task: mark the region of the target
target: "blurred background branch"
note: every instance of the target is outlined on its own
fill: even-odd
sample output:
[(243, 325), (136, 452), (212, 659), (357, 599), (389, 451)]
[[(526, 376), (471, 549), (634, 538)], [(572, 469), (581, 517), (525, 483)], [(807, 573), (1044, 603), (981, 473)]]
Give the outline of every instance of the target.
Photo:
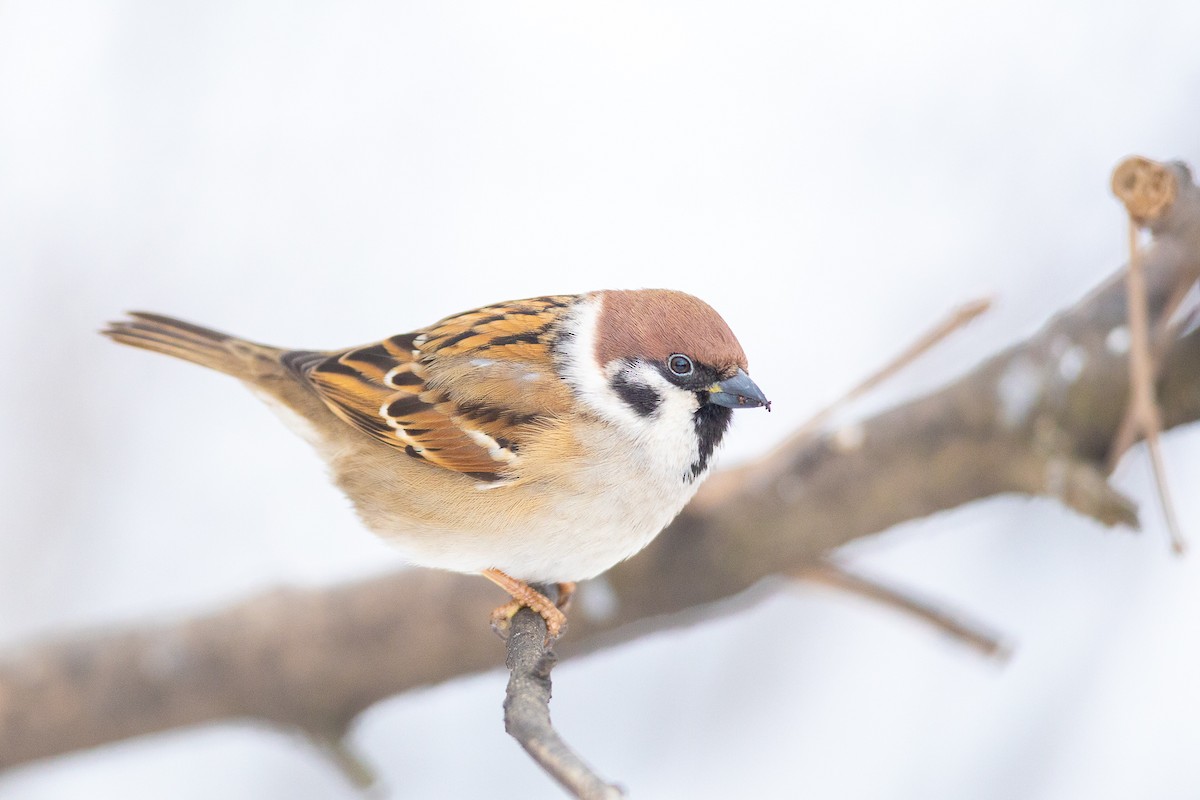
[[(832, 549), (902, 522), (1003, 492), (1050, 496), (1105, 525), (1137, 525), (1133, 504), (1107, 484), (1108, 459), (1129, 398), (1127, 352), (1117, 345), (1127, 317), (1122, 275), (1118, 273), (1022, 343), (998, 353), (943, 389), (849, 426), (795, 437), (761, 460), (714, 475), (694, 501), (645, 552), (581, 588), (560, 652), (567, 658), (735, 607), (722, 601), (751, 598), (750, 587), (820, 564)], [(391, 695), (498, 666), (502, 649), (487, 627), (488, 609), (499, 600), (496, 590), (479, 578), (423, 571), (407, 572), (321, 590), (278, 589), (215, 613), (171, 623), (83, 633), (12, 649), (0, 665), (0, 767), (10, 766), (120, 739), (225, 718), (251, 718), (303, 730), (324, 740), (339, 737), (362, 710)], [(1155, 230), (1156, 240), (1143, 257), (1150, 320), (1158, 320), (1199, 257), (1195, 189), (1188, 181), (1177, 224)], [(1200, 334), (1194, 331), (1169, 343), (1160, 361), (1156, 389), (1165, 428), (1200, 419)]]

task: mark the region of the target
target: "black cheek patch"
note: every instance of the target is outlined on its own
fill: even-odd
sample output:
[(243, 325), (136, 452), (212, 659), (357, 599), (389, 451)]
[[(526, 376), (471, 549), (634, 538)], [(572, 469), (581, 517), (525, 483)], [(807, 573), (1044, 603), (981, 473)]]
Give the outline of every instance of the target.
[(612, 380), (611, 385), (620, 398), (637, 413), (642, 416), (650, 416), (655, 412), (663, 399), (656, 390), (644, 384), (631, 381), (624, 374), (620, 374)]

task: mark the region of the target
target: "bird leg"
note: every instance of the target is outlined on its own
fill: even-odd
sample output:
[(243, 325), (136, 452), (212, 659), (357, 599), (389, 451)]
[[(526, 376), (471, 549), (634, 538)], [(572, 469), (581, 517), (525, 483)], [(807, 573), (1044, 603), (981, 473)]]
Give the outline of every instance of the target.
[(493, 610), (491, 617), (492, 624), (499, 632), (507, 629), (512, 618), (522, 607), (527, 607), (544, 618), (546, 624), (548, 637), (552, 640), (560, 636), (566, 624), (566, 618), (563, 612), (575, 590), (576, 584), (572, 582), (557, 583), (559, 599), (556, 603), (524, 581), (516, 579), (497, 569), (487, 569), (480, 574), (507, 592), (513, 597), (512, 601)]

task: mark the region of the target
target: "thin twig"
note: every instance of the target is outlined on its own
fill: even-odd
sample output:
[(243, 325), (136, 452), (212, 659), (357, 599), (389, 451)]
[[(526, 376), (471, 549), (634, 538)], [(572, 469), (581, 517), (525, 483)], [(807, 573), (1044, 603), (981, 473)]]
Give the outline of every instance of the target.
[(1145, 438), (1161, 507), (1164, 515), (1173, 551), (1177, 554), (1183, 554), (1187, 548), (1170, 494), (1160, 445), (1161, 417), (1154, 389), (1156, 371), (1150, 353), (1150, 336), (1145, 281), (1138, 245), (1138, 226), (1132, 216), (1129, 221), (1129, 235), (1130, 257), (1127, 276), (1131, 341), (1130, 362), (1132, 405), (1138, 428)]
[[(1141, 435), (1145, 438), (1160, 504), (1163, 512), (1173, 552), (1183, 555), (1186, 544), (1170, 494), (1160, 442), (1161, 415), (1155, 392), (1158, 367), (1151, 350), (1151, 337), (1146, 282), (1138, 239), (1141, 225), (1160, 216), (1175, 201), (1178, 188), (1168, 168), (1147, 159), (1135, 157), (1122, 162), (1113, 172), (1113, 192), (1124, 202), (1129, 215), (1128, 234), (1130, 256), (1126, 274), (1128, 318), (1130, 335), (1130, 403), (1110, 452), (1109, 465), (1115, 467), (1115, 460)], [(1167, 308), (1160, 319), (1159, 331), (1169, 330), (1174, 308)], [(1177, 288), (1171, 303), (1176, 305), (1182, 298), (1186, 285)]]
[(910, 592), (855, 573), (831, 560), (827, 559), (798, 573), (798, 578), (843, 590), (907, 613), (928, 624), (986, 656), (1005, 662), (1011, 654), (1011, 648), (1000, 636), (989, 631), (981, 624), (949, 611), (932, 601), (918, 597)]
[(311, 740), (328, 759), (333, 766), (355, 787), (364, 792), (379, 788), (378, 776), (374, 768), (357, 753), (348, 743), (343, 736), (334, 736), (310, 736)]
[(951, 312), (936, 325), (925, 332), (902, 351), (853, 387), (840, 397), (817, 412), (790, 437), (791, 442), (808, 436), (822, 427), (837, 410), (862, 396), (899, 372), (953, 333), (990, 309), (992, 302), (991, 298), (980, 298), (964, 304)]
[[(549, 713), (549, 703), (551, 695), (551, 671), (557, 660), (547, 636), (546, 621), (528, 608), (522, 608), (511, 620), (507, 633), (507, 650), (506, 663), (510, 673), (504, 704), (505, 729), (542, 768), (574, 796), (583, 800), (609, 800), (626, 796), (620, 788), (603, 780), (567, 745), (552, 726)], [(548, 597), (546, 587), (534, 587)]]

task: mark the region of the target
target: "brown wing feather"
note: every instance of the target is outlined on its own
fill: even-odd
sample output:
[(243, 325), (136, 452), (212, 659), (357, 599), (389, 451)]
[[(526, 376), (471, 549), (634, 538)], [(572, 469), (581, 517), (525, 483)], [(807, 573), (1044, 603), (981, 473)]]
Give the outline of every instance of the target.
[(424, 330), (332, 354), (290, 353), (283, 360), (310, 382), (327, 406), (342, 420), (413, 457), (490, 482), (514, 478), (518, 475), (520, 445), (532, 429), (569, 408), (569, 392), (554, 371), (550, 347), (556, 324), (575, 297), (556, 296), (499, 304), (450, 317)]

